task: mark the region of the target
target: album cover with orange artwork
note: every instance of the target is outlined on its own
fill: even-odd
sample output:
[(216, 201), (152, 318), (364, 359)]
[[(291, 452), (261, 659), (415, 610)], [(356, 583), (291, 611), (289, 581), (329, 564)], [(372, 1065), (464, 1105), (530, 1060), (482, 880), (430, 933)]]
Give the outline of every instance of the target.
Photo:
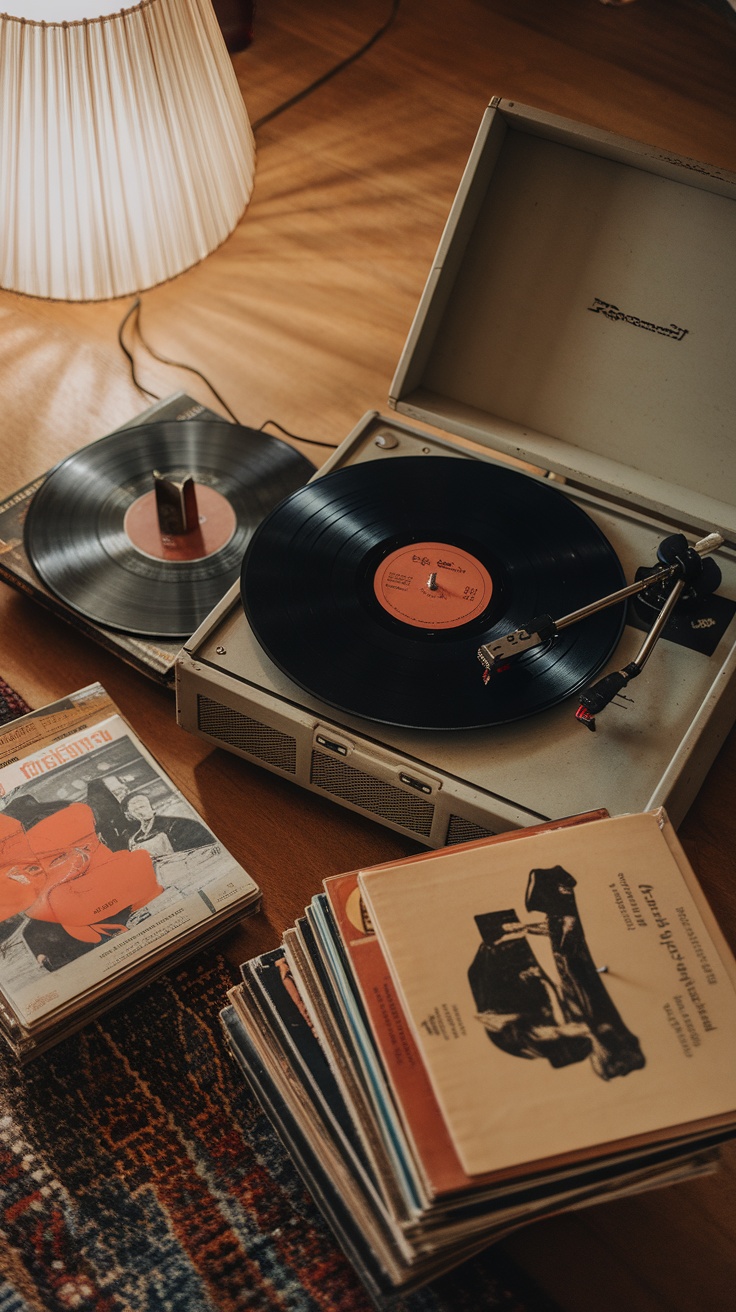
[(98, 684), (15, 722), (0, 737), (0, 1027), (19, 1055), (40, 1050), (86, 1020), (90, 1007), (96, 1015), (104, 998), (108, 1006), (136, 987), (253, 908), (259, 897), (258, 886), (225, 848), (153, 758)]

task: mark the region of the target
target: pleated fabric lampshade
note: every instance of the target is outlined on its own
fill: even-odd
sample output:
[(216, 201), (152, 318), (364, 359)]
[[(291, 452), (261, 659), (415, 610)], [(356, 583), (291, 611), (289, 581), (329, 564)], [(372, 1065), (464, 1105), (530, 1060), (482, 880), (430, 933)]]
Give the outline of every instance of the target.
[(233, 230), (247, 205), (253, 185), (255, 147), (240, 89), (210, 0), (145, 0), (124, 10), (112, 0), (4, 0), (12, 14), (0, 14), (0, 286), (30, 295), (72, 301), (105, 299), (143, 290), (178, 274), (211, 253)]

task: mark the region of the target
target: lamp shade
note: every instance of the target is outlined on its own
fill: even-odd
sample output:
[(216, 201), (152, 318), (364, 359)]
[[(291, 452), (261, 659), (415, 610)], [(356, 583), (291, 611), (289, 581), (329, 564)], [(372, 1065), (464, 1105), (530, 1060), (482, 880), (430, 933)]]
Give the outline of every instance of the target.
[(212, 252), (233, 230), (247, 204), (253, 185), (255, 146), (241, 93), (210, 0), (146, 0), (126, 10), (106, 0), (5, 0), (16, 13), (0, 15), (0, 286), (30, 295), (65, 300), (99, 300), (140, 291), (174, 276)]

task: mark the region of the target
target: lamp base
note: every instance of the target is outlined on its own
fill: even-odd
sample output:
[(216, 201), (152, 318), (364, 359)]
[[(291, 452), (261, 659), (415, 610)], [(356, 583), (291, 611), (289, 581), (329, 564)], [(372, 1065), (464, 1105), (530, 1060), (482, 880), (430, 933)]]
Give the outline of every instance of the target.
[(236, 53), (248, 47), (253, 40), (255, 8), (255, 0), (213, 0), (213, 7), (229, 53)]

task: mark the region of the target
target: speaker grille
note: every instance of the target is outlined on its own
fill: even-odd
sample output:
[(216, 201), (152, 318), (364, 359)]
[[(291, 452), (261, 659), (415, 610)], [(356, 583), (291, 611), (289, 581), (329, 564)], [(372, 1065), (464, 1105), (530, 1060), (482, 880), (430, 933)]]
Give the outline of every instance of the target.
[(312, 755), (311, 781), (316, 787), (413, 832), (429, 836), (435, 807), (422, 798), (412, 796), (393, 785), (348, 765), (332, 756), (315, 750)]
[(292, 774), (296, 774), (296, 742), (294, 738), (205, 696), (198, 695), (198, 726), (200, 730), (228, 745), (241, 750), (267, 763)]
[(450, 845), (485, 837), (493, 836), (496, 831), (491, 830), (457, 815), (451, 815), (446, 836), (446, 845)]

